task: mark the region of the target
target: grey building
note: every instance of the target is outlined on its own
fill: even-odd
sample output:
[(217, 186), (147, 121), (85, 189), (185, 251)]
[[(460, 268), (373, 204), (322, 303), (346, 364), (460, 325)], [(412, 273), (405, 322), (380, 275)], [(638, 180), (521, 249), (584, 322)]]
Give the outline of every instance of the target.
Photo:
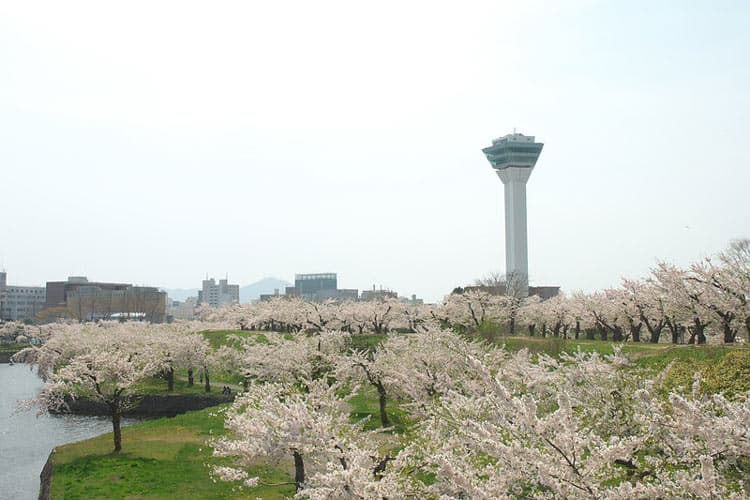
[(336, 273), (319, 273), (315, 274), (295, 274), (295, 288), (297, 293), (302, 296), (317, 294), (319, 292), (333, 291), (337, 290), (337, 277)]
[(44, 287), (37, 287), (10, 285), (7, 284), (7, 273), (3, 271), (0, 274), (0, 320), (7, 321), (15, 321), (34, 320), (38, 312), (44, 309), (46, 300), (46, 291)]
[(82, 321), (93, 321), (103, 319), (139, 319), (157, 323), (166, 321), (167, 294), (154, 287), (135, 286), (124, 283), (113, 283), (89, 281), (86, 276), (74, 276), (65, 281), (46, 282), (46, 310), (42, 314), (45, 320), (50, 321), (61, 318), (72, 318)]
[(199, 292), (198, 297), (198, 304), (205, 303), (212, 307), (222, 307), (228, 305), (239, 303), (239, 285), (232, 285), (228, 283), (228, 279), (223, 279), (217, 284), (214, 278), (203, 280), (202, 284), (202, 288)]
[(330, 299), (345, 301), (349, 300), (356, 301), (358, 298), (358, 289), (337, 289), (337, 277), (336, 273), (316, 273), (314, 274), (295, 274), (295, 287), (286, 287), (285, 292), (286, 296), (297, 296), (309, 301), (320, 302)]
[(394, 299), (398, 298), (398, 294), (394, 291), (381, 288), (377, 290), (374, 284), (372, 290), (363, 290), (361, 296), (361, 301), (381, 301), (392, 298)]

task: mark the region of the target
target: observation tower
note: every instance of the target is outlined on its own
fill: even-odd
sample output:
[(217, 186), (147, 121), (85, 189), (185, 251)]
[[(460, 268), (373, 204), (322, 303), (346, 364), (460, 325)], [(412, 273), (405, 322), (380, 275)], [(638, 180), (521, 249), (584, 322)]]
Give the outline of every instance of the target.
[(504, 185), (506, 277), (509, 282), (514, 279), (525, 297), (528, 291), (528, 259), (527, 236), (526, 185), (543, 147), (543, 143), (537, 143), (534, 136), (527, 136), (515, 132), (493, 140), (492, 145), (482, 150)]

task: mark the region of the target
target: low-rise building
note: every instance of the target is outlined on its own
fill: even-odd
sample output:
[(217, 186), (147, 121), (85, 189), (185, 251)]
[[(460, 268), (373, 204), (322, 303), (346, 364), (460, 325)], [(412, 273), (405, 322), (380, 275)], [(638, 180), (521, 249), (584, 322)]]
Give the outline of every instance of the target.
[(275, 288), (273, 294), (260, 294), (259, 299), (260, 302), (267, 302), (279, 297), (280, 297), (279, 288)]
[(46, 300), (46, 291), (44, 287), (9, 285), (7, 283), (7, 273), (3, 270), (0, 274), (0, 320), (5, 321), (32, 321), (36, 318), (36, 314), (44, 309)]
[(189, 321), (194, 319), (194, 313), (198, 303), (197, 297), (189, 297), (183, 301), (169, 301), (169, 307), (168, 305), (167, 315), (170, 320), (182, 320)]
[(42, 312), (49, 320), (64, 317), (87, 321), (103, 319), (138, 319), (158, 323), (166, 321), (167, 294), (155, 287), (135, 286), (123, 283), (90, 282), (86, 277), (69, 277), (67, 281), (47, 282), (46, 293), (46, 310)]
[(410, 298), (404, 297), (402, 297), (399, 299), (402, 304), (411, 305), (422, 305), (424, 304), (424, 300), (419, 298), (418, 299), (416, 294), (412, 294)]
[(358, 300), (358, 289), (337, 289), (337, 277), (336, 273), (315, 273), (313, 274), (295, 274), (295, 287), (286, 287), (285, 292), (286, 296), (293, 297), (300, 297), (307, 301), (320, 302), (331, 299), (341, 301)]
[(392, 290), (382, 289), (376, 289), (374, 284), (372, 290), (363, 290), (360, 298), (364, 301), (368, 301), (383, 300), (393, 298), (398, 298), (398, 294)]

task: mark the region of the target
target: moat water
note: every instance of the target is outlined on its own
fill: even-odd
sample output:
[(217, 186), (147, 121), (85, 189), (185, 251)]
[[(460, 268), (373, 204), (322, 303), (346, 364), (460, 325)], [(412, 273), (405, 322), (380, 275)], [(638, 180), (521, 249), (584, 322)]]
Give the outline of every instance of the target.
[[(18, 411), (17, 406), (18, 401), (34, 398), (44, 386), (43, 382), (27, 365), (21, 364), (12, 365), (0, 363), (0, 499), (18, 500), (34, 499), (38, 497), (40, 481), (39, 475), (52, 449), (56, 446), (111, 432), (111, 423), (108, 418), (72, 415), (37, 415), (36, 408), (29, 411)], [(122, 423), (127, 426), (133, 420)]]

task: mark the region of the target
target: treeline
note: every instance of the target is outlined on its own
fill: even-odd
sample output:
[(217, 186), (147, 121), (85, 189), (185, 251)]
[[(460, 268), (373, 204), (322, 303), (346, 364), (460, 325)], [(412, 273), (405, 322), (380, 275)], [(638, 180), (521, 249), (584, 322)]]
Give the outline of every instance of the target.
[(478, 287), (448, 296), (440, 305), (402, 303), (395, 299), (367, 302), (339, 302), (311, 303), (298, 298), (279, 297), (268, 302), (232, 306), (221, 309), (202, 308), (199, 316), (205, 320), (222, 321), (238, 329), (288, 332), (338, 330), (351, 333), (386, 333), (392, 331), (414, 331), (434, 323), (471, 336), (482, 336), (490, 340), (499, 334), (598, 339), (620, 342), (662, 342), (704, 344), (711, 338), (727, 343), (750, 339), (750, 240), (737, 240), (716, 257), (702, 260), (684, 268), (663, 262), (658, 264), (644, 280), (623, 279), (621, 287), (590, 293), (562, 294), (544, 301), (535, 296), (501, 295), (490, 293), (491, 287)]

